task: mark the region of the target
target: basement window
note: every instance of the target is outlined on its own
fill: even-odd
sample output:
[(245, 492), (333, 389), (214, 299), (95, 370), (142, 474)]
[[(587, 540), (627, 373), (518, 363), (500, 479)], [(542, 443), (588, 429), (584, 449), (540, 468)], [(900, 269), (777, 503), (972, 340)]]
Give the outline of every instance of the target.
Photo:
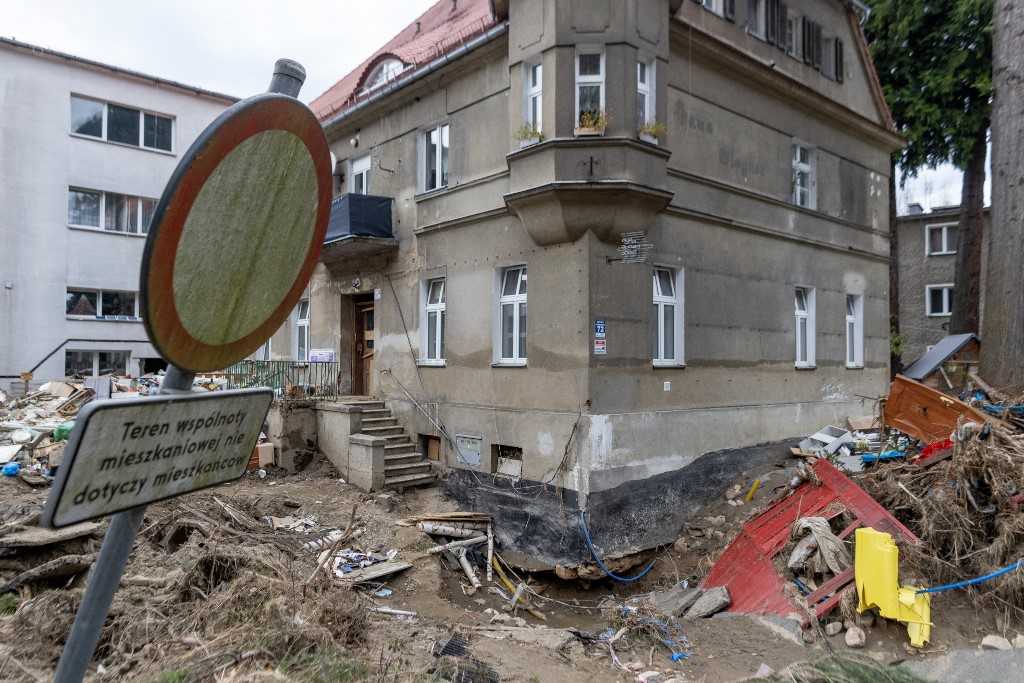
[(86, 351), (66, 350), (65, 355), (65, 376), (78, 376), (127, 375), (130, 351)]
[(795, 287), (795, 367), (800, 368), (815, 368), (815, 289), (810, 287)]
[(522, 475), (523, 453), (522, 448), (513, 446), (498, 444), (492, 444), (491, 448), (492, 468), (492, 472), (497, 475), (507, 477), (514, 480), (520, 479)]

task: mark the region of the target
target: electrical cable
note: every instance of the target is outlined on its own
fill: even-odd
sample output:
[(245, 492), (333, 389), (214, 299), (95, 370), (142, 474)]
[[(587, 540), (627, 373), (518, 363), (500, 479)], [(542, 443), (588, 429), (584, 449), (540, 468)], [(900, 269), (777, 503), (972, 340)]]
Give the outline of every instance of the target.
[(1012, 564), (982, 576), (967, 580), (940, 585), (935, 587), (917, 590), (915, 594), (934, 593), (938, 593), (963, 588), (981, 583), (1000, 576), (1010, 572), (1024, 567), (1024, 557)]
[(589, 549), (594, 560), (600, 569), (610, 578), (620, 583), (632, 583), (642, 578), (652, 569), (656, 562), (657, 558), (653, 560), (639, 573), (631, 577), (626, 577), (618, 575), (611, 571), (604, 563), (593, 544), (589, 530), (586, 521), (586, 510), (580, 509), (580, 528), (587, 546)]

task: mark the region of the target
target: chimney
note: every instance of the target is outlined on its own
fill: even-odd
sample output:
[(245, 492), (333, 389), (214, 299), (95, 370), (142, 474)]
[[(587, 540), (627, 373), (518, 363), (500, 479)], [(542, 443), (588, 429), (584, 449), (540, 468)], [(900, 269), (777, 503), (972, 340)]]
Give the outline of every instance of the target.
[(908, 205), (908, 215), (920, 215), (924, 213), (923, 206), (919, 203), (912, 203)]

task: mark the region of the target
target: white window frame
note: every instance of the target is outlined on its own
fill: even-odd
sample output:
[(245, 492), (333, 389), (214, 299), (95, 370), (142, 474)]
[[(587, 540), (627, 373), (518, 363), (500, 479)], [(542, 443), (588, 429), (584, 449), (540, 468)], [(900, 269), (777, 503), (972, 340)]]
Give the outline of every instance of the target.
[[(308, 362), (310, 346), (309, 326), (311, 314), (311, 301), (307, 298), (302, 298), (296, 306), (295, 313), (295, 336), (294, 345), (295, 357), (297, 362)], [(303, 338), (305, 342), (304, 349), (305, 353), (300, 355), (300, 350), (301, 346), (299, 342), (300, 338)], [(300, 317), (303, 302), (306, 304), (306, 318)]]
[[(864, 368), (864, 296), (860, 294), (853, 294), (847, 293), (844, 303), (846, 314), (845, 318), (846, 342), (845, 352), (846, 360), (846, 367), (852, 369)], [(853, 312), (850, 311), (851, 299), (853, 304)]]
[[(99, 221), (101, 225), (95, 226), (71, 222), (69, 214), (67, 218), (67, 224), (69, 228), (89, 230), (111, 234), (144, 237), (148, 234), (149, 225), (144, 223), (143, 216), (142, 201), (153, 201), (154, 214), (158, 200), (153, 198), (104, 191), (72, 185), (68, 187), (68, 200), (72, 192), (100, 194)], [(135, 203), (135, 231), (127, 230), (123, 231), (106, 228), (106, 208), (107, 196), (113, 194), (125, 196), (129, 202)]]
[[(444, 333), (447, 326), (446, 305), (448, 289), (446, 277), (427, 278), (421, 281), (421, 302), (422, 326), (421, 356), (418, 360), (419, 365), (438, 366), (444, 366), (447, 362), (441, 350), (444, 346)], [(437, 352), (437, 357), (429, 356), (430, 342), (429, 335), (429, 317), (432, 313), (438, 317), (438, 323), (435, 327), (435, 337), (434, 341)], [(441, 290), (440, 302), (430, 303), (431, 286), (440, 282)], [(444, 325), (440, 322), (442, 318), (446, 318)]]
[[(64, 292), (87, 292), (96, 294), (96, 313), (94, 316), (70, 314), (65, 311), (65, 319), (76, 320), (110, 322), (141, 322), (139, 292), (130, 290), (108, 289), (99, 289), (88, 287), (75, 287), (67, 286)], [(132, 316), (107, 316), (103, 312), (103, 293), (130, 294), (134, 296), (134, 312)]]
[[(541, 133), (543, 124), (543, 65), (538, 61), (524, 63), (524, 120), (528, 126)], [(537, 105), (535, 118), (532, 104), (536, 99)], [(537, 69), (537, 83), (533, 82), (534, 69)]]
[(703, 7), (719, 16), (724, 16), (724, 4), (723, 0), (701, 0)]
[[(957, 253), (957, 244), (949, 245), (949, 227), (959, 228), (959, 222), (952, 222), (950, 223), (928, 224), (925, 225), (924, 235), (926, 256), (931, 256), (952, 255)], [(931, 251), (931, 244), (930, 235), (932, 230), (941, 230), (942, 238), (943, 250), (939, 251)]]
[[(654, 123), (656, 119), (656, 60), (647, 61), (638, 59), (636, 72), (637, 84), (637, 94), (643, 94), (645, 97), (645, 105), (643, 115), (643, 120), (636, 123), (638, 129), (642, 126), (648, 123)], [(646, 71), (646, 83), (641, 85), (640, 78), (640, 74), (642, 65)]]
[[(791, 181), (791, 200), (794, 205), (811, 210), (816, 210), (816, 171), (817, 149), (812, 146), (798, 140), (793, 140), (791, 144), (791, 158), (792, 162)], [(801, 171), (806, 172), (808, 181), (807, 194), (807, 204), (800, 204), (799, 193), (797, 182), (798, 175)], [(807, 163), (799, 161), (798, 154), (800, 148), (807, 152)]]
[[(93, 140), (97, 140), (126, 147), (174, 155), (176, 151), (176, 134), (177, 130), (176, 117), (165, 113), (144, 109), (137, 106), (104, 100), (72, 92), (70, 97), (102, 104), (102, 132), (100, 137), (80, 133), (70, 130), (70, 117), (69, 121), (69, 134), (74, 137)], [(139, 139), (137, 145), (111, 140), (108, 135), (108, 113), (110, 105), (137, 111), (139, 115)], [(145, 146), (145, 118), (146, 114), (169, 119), (171, 123), (170, 149), (166, 150), (158, 147)], [(69, 100), (69, 113), (70, 111), (70, 98)]]
[[(494, 366), (525, 366), (527, 362), (526, 350), (520, 347), (520, 323), (519, 306), (528, 303), (528, 286), (526, 292), (518, 291), (523, 288), (522, 279), (529, 274), (527, 264), (518, 264), (496, 269), (495, 274), (494, 355)], [(502, 307), (509, 304), (514, 306), (512, 338), (513, 338), (513, 351), (512, 356), (508, 357), (503, 356), (502, 332)], [(515, 270), (522, 270), (516, 294), (503, 295), (503, 287), (506, 273)], [(527, 321), (529, 313), (527, 308)]]
[[(372, 163), (370, 153), (362, 156), (354, 158), (349, 161), (349, 193), (369, 194), (369, 189), (370, 175)], [(360, 193), (356, 188), (356, 178), (362, 176), (363, 188)]]
[[(953, 301), (953, 291), (954, 283), (944, 283), (940, 284), (927, 285), (925, 293), (925, 307), (927, 317), (947, 317), (951, 316)], [(931, 308), (931, 291), (935, 289), (940, 289), (945, 290), (943, 296), (943, 302), (945, 305), (945, 311), (933, 312)]]
[[(579, 127), (580, 115), (580, 86), (587, 85), (599, 85), (600, 112), (604, 112), (606, 108), (606, 91), (605, 82), (606, 66), (605, 51), (599, 47), (591, 47), (579, 46), (574, 56), (575, 92), (575, 127)], [(580, 55), (600, 55), (600, 75), (580, 75)]]
[[(767, 22), (767, 10), (765, 0), (755, 0), (756, 14), (752, 23), (749, 17), (747, 23), (747, 32), (761, 40), (765, 40), (767, 34), (766, 30)], [(748, 12), (749, 10), (749, 1), (748, 3)], [(751, 25), (753, 22), (753, 28)]]
[[(684, 340), (684, 270), (668, 266), (655, 266), (652, 270), (652, 301), (656, 309), (657, 321), (656, 348), (652, 350), (652, 364), (656, 367), (681, 367), (685, 365)], [(665, 333), (664, 324), (664, 305), (673, 305), (673, 331), (674, 347), (672, 356), (666, 356), (664, 352)], [(658, 271), (666, 272), (670, 275), (674, 292), (670, 296), (661, 293), (658, 277)]]
[[(794, 309), (795, 367), (799, 369), (816, 368), (816, 291), (814, 287), (798, 285), (792, 291), (794, 299)], [(806, 321), (806, 353), (802, 347), (800, 332), (800, 322), (802, 318)], [(805, 296), (805, 311), (800, 311), (796, 304), (797, 294), (801, 289)], [(805, 360), (801, 361), (801, 355), (805, 356)]]
[[(451, 143), (451, 131), (449, 122), (443, 122), (421, 130), (418, 139), (419, 152), (417, 156), (420, 193), (425, 193), (438, 191), (448, 187), (448, 183), (442, 172), (443, 144), (446, 129), (448, 134), (449, 166), (448, 170), (450, 179)], [(425, 167), (427, 144), (427, 137), (434, 132), (438, 133), (438, 142), (434, 156), (434, 167), (438, 180), (438, 186), (426, 188), (427, 175)]]
[(783, 38), (785, 42), (785, 50), (786, 54), (794, 58), (798, 58), (801, 53), (800, 49), (801, 29), (800, 15), (787, 8), (786, 34)]

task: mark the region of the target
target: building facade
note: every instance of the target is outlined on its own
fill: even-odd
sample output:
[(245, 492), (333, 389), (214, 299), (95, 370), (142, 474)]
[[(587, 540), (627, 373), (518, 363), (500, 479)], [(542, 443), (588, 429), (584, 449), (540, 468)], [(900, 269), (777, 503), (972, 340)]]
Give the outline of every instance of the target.
[[(897, 264), (899, 275), (899, 315), (903, 362), (907, 367), (948, 334), (955, 278), (960, 206), (935, 207), (926, 213), (920, 205), (911, 204), (908, 214), (897, 217)], [(981, 290), (983, 298), (987, 268), (988, 238), (991, 211), (986, 207), (983, 213), (984, 230), (982, 251)], [(984, 316), (984, 306), (979, 303), (979, 315)]]
[[(577, 566), (590, 558), (577, 529), (582, 510), (607, 554), (623, 555), (673, 540), (689, 514), (724, 489), (744, 466), (744, 447), (797, 436), (871, 409), (861, 397), (885, 394), (888, 380), (888, 155), (899, 146), (852, 5), (838, 0), (811, 0), (738, 2), (715, 0), (443, 0), (310, 105), (322, 120), (336, 160), (337, 192), (346, 199), (350, 229), (329, 236), (310, 289), (310, 346), (335, 350), (352, 392), (383, 397), (408, 428), (425, 439), (440, 438), (448, 489), (466, 504), (495, 513), (501, 542), (520, 551), (520, 563)], [(386, 225), (366, 230), (360, 192), (392, 204)]]
[(72, 374), (138, 374), (164, 366), (148, 340), (139, 316), (139, 269), (149, 218), (180, 156), (207, 125), (235, 98), (7, 39), (0, 39), (0, 256), (0, 382), (5, 387), (30, 370), (36, 382)]

